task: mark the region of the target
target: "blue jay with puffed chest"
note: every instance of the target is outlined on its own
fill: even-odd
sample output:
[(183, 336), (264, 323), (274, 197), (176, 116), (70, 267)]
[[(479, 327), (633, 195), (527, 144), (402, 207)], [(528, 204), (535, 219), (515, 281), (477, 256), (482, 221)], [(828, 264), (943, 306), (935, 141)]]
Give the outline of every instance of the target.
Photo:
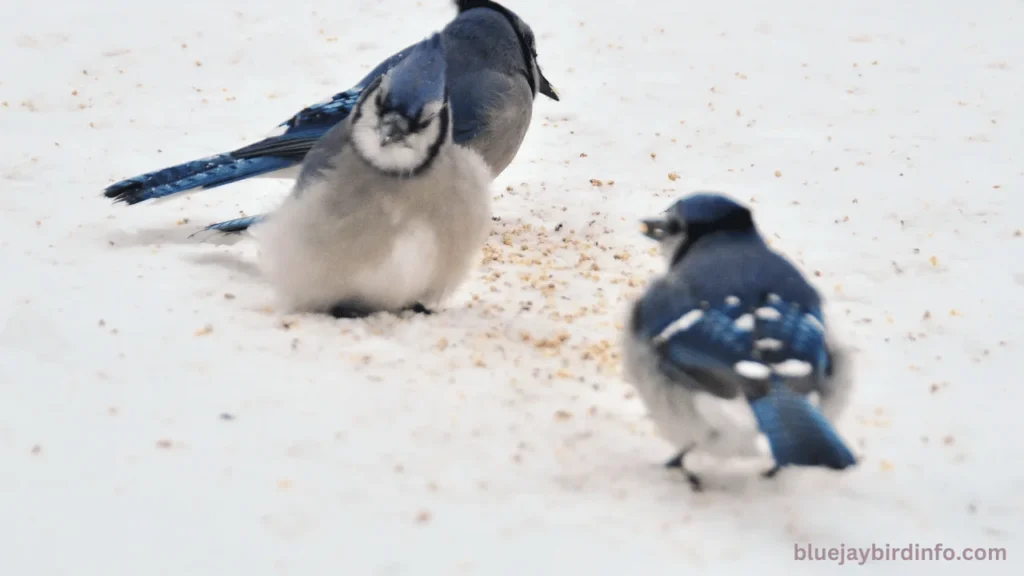
[(407, 310), (428, 313), (462, 284), (485, 243), (490, 225), (490, 169), (477, 151), (454, 143), (443, 36), (435, 34), (414, 47), (407, 58), (367, 86), (350, 115), (319, 140), (306, 158), (291, 195), (265, 221), (255, 224), (252, 230), (261, 247), (261, 267), (281, 302), (293, 311), (326, 312), (336, 317), (357, 318), (380, 312), (398, 313)]
[(680, 451), (665, 466), (682, 469), (695, 490), (701, 487), (700, 477), (689, 464), (698, 453), (707, 461), (738, 457), (769, 478), (786, 466), (809, 466), (843, 470), (855, 464), (855, 457), (828, 420), (837, 417), (851, 385), (851, 368), (847, 353), (827, 332), (821, 297), (791, 262), (770, 248), (757, 231), (750, 209), (719, 193), (692, 194), (676, 202), (663, 215), (644, 221), (645, 235), (658, 241), (670, 265), (667, 274), (655, 280), (631, 307), (624, 347), (625, 374), (639, 393), (662, 435)]
[[(558, 101), (557, 93), (538, 66), (535, 38), (531, 28), (513, 12), (491, 0), (456, 0), (458, 14), (443, 30), (454, 143), (476, 150), (487, 163), (494, 177), (501, 173), (515, 157), (530, 124), (534, 99), (539, 93)], [(331, 129), (349, 116), (366, 87), (409, 56), (414, 44), (383, 61), (354, 87), (338, 94), (325, 102), (308, 107), (278, 126), (273, 135), (261, 141), (234, 151), (184, 163), (117, 182), (105, 189), (104, 196), (130, 205), (195, 189), (208, 189), (255, 177), (292, 177), (315, 143)], [(213, 225), (209, 228), (229, 232), (240, 232), (263, 216), (251, 216)]]

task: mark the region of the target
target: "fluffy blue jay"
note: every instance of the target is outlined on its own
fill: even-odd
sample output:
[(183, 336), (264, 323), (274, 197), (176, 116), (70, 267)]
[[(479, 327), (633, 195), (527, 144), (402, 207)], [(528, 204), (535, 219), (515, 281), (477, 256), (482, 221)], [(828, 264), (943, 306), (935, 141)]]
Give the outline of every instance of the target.
[(665, 466), (682, 469), (695, 490), (702, 486), (690, 463), (699, 452), (721, 463), (735, 455), (770, 478), (784, 466), (816, 466), (840, 470), (855, 465), (855, 458), (828, 420), (838, 415), (852, 382), (847, 354), (827, 335), (821, 297), (790, 261), (768, 247), (758, 232), (749, 209), (718, 193), (699, 193), (680, 199), (661, 216), (643, 221), (646, 236), (659, 241), (670, 268), (665, 276), (655, 279), (630, 309), (624, 349), (624, 372), (645, 403), (661, 434), (680, 451)]
[[(485, 159), (495, 178), (511, 163), (524, 139), (532, 117), (533, 101), (538, 93), (558, 101), (557, 92), (543, 74), (538, 64), (535, 38), (531, 28), (513, 12), (491, 0), (456, 0), (457, 15), (443, 30), (454, 143), (471, 147)], [(274, 134), (263, 140), (236, 150), (158, 170), (121, 181), (106, 188), (104, 196), (130, 205), (195, 189), (208, 189), (254, 177), (292, 178), (311, 147), (328, 131), (349, 116), (357, 101), (370, 84), (407, 57), (414, 45), (405, 48), (382, 62), (353, 87), (323, 102), (304, 109), (277, 127)], [(263, 216), (252, 216), (214, 225), (210, 228), (232, 233), (243, 230)]]
[(261, 266), (283, 304), (296, 311), (326, 312), (338, 317), (360, 317), (382, 311), (397, 312), (409, 309), (427, 314), (462, 283), (486, 240), (490, 222), (490, 169), (479, 153), (454, 142), (449, 86), (446, 80), (446, 52), (441, 34), (435, 34), (414, 47), (403, 61), (370, 83), (358, 99), (350, 116), (329, 130), (308, 153), (291, 194), (269, 218), (253, 227), (253, 234), (261, 244)]

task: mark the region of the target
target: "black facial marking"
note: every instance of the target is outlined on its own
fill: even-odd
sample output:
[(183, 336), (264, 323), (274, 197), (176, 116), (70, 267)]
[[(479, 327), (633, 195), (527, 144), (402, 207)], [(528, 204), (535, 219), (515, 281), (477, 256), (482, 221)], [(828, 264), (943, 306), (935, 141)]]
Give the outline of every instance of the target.
[[(427, 150), (427, 155), (424, 161), (418, 166), (411, 170), (404, 170), (386, 169), (376, 165), (361, 153), (357, 152), (356, 156), (365, 163), (376, 170), (392, 177), (414, 177), (426, 171), (432, 164), (449, 135), (450, 116), (449, 97), (449, 92), (446, 84), (444, 91), (442, 105), (434, 119), (439, 122), (439, 129), (437, 138), (430, 145)], [(358, 107), (353, 117), (353, 123), (358, 120), (362, 110)], [(410, 129), (410, 133), (418, 131), (429, 125), (429, 121), (414, 129)]]
[(731, 211), (723, 217), (710, 222), (687, 222), (685, 230), (686, 239), (679, 247), (673, 257), (671, 264), (673, 266), (680, 261), (695, 243), (704, 236), (718, 232), (738, 232), (752, 230), (754, 226), (752, 215), (749, 210), (741, 207)]
[[(356, 103), (350, 116), (351, 120), (351, 125), (353, 125), (363, 116), (363, 106), (370, 95), (379, 88), (383, 78), (383, 75), (374, 79), (363, 91), (360, 97)], [(378, 106), (381, 106), (382, 95), (379, 90), (375, 95), (375, 101)]]
[(497, 11), (507, 19), (512, 27), (520, 46), (526, 70), (522, 71), (528, 83), (532, 93), (536, 94), (538, 90), (531, 66), (535, 62), (537, 55), (532, 34), (527, 38), (518, 23), (521, 19), (505, 7), (490, 0), (455, 0), (459, 14), (475, 8), (487, 8)]
[(434, 142), (429, 147), (427, 156), (423, 163), (408, 174), (410, 176), (415, 176), (423, 172), (429, 168), (437, 156), (441, 147), (448, 137), (450, 118), (450, 113), (448, 103), (448, 93), (446, 86), (444, 97), (444, 103), (441, 109), (438, 113), (439, 128), (438, 135)]
[(425, 119), (413, 119), (410, 125), (409, 132), (412, 133), (417, 133), (427, 128), (436, 116)]
[(682, 233), (682, 227), (679, 221), (673, 218), (667, 221), (664, 225), (662, 229), (665, 235), (669, 236), (673, 236)]

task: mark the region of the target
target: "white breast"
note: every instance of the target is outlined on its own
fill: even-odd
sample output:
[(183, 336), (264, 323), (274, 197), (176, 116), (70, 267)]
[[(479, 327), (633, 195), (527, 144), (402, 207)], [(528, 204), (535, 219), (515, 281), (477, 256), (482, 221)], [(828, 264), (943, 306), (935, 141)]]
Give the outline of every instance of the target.
[(382, 261), (379, 266), (359, 272), (353, 280), (353, 285), (357, 290), (366, 294), (368, 300), (389, 308), (403, 305), (422, 298), (433, 280), (437, 264), (438, 255), (436, 235), (432, 228), (422, 221), (411, 221), (396, 237), (389, 256)]

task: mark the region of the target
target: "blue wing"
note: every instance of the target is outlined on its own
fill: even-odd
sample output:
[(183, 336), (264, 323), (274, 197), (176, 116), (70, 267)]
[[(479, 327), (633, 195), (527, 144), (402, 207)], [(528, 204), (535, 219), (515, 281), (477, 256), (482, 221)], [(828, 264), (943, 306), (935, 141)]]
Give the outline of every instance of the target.
[(290, 159), (298, 163), (321, 137), (330, 129), (348, 116), (365, 88), (361, 85), (335, 95), (328, 101), (304, 109), (288, 120), (280, 124), (286, 130), (281, 134), (236, 150), (230, 154), (235, 158), (248, 158), (272, 156)]
[(364, 89), (404, 59), (417, 44), (413, 44), (394, 54), (379, 64), (352, 88), (334, 95), (329, 100), (305, 108), (278, 126), (285, 128), (285, 133), (234, 151), (231, 155), (240, 158), (269, 155), (297, 157), (299, 162), (319, 138), (349, 115), (361, 96)]
[(735, 369), (737, 363), (750, 359), (753, 343), (753, 333), (745, 318), (741, 303), (701, 300), (694, 296), (686, 286), (668, 279), (653, 283), (638, 304), (633, 321), (639, 323), (633, 327), (638, 336), (649, 341), (659, 357), (659, 369), (672, 380), (691, 389), (707, 392), (723, 398), (732, 398), (741, 392), (744, 382)]

